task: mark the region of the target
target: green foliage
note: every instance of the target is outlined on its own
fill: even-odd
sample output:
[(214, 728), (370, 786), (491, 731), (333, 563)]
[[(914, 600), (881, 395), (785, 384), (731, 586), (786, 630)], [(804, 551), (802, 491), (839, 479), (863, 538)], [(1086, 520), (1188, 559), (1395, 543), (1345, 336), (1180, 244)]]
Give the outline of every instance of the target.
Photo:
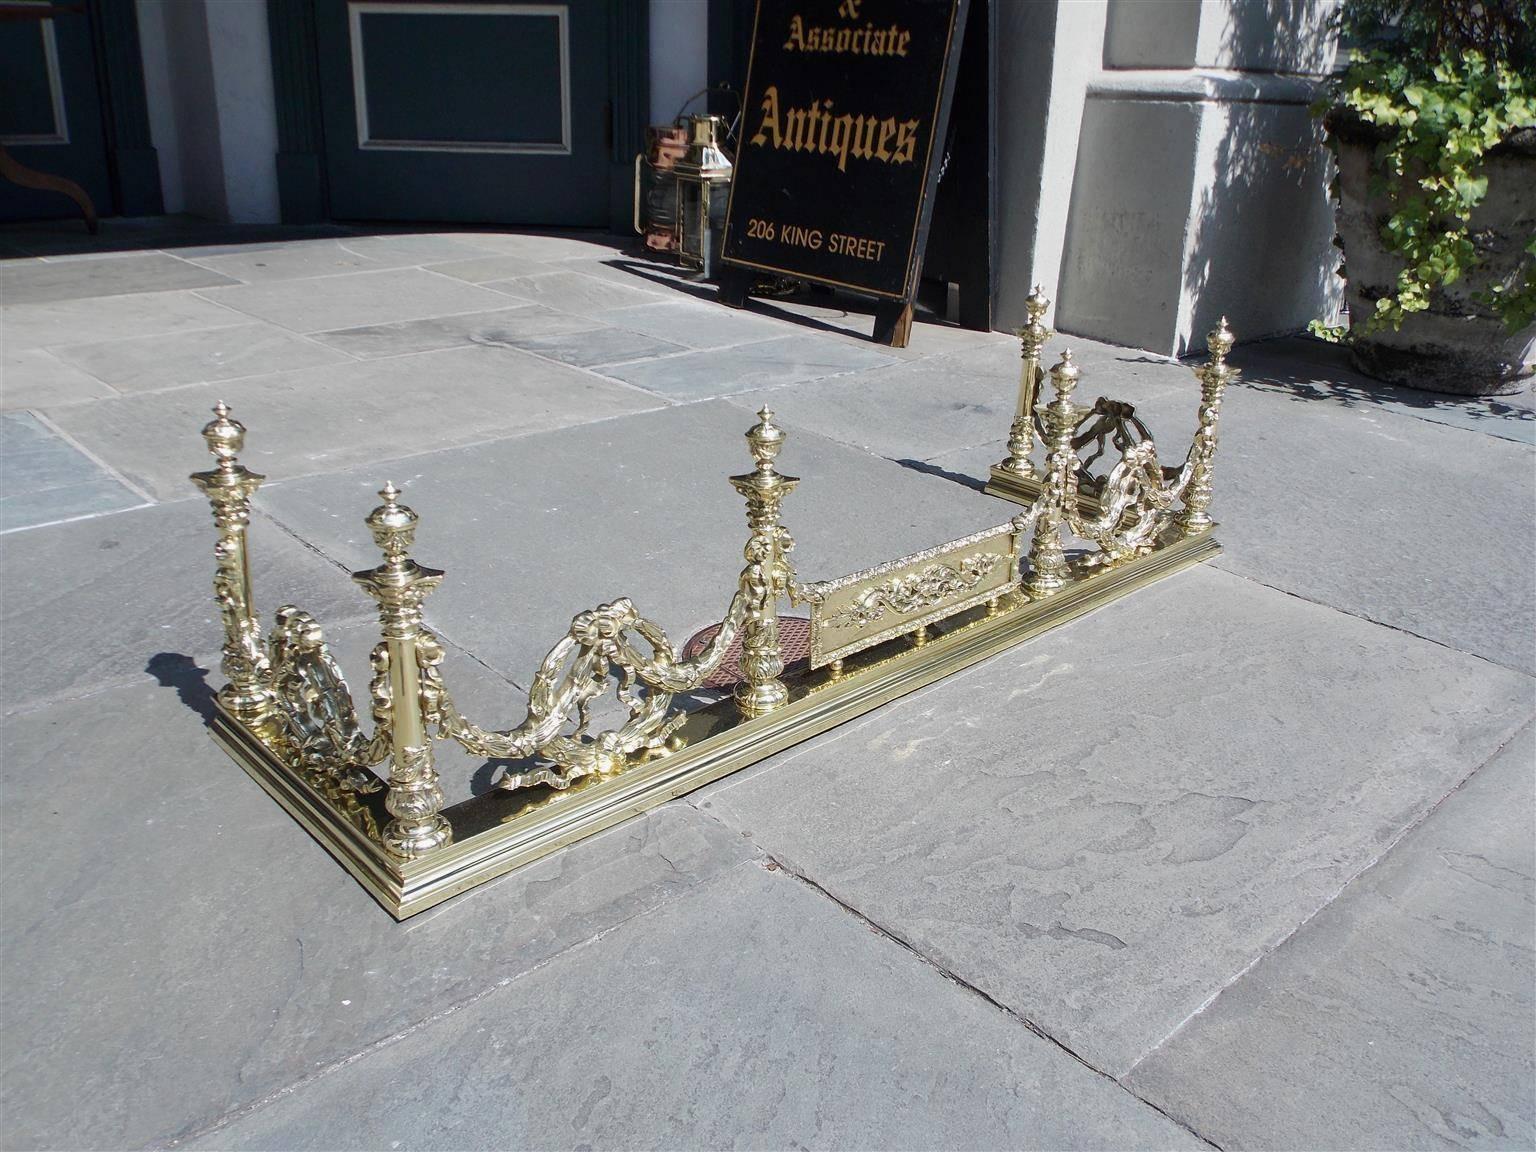
[(1387, 47), (1396, 58), (1410, 62), (1417, 72), (1426, 73), (1445, 56), (1477, 52), (1487, 61), (1503, 64), (1528, 77), (1536, 66), (1536, 21), (1532, 21), (1529, 0), (1345, 0), (1335, 16), (1346, 48)]
[[(1488, 151), (1519, 129), (1536, 127), (1536, 32), (1515, 7), (1492, 0), (1474, 4), (1451, 0), (1346, 0), (1340, 22), (1346, 40), (1361, 44), (1317, 112), (1333, 108), (1376, 128), (1375, 177), (1391, 208), (1381, 238), (1405, 262), (1392, 294), (1377, 299), (1375, 315), (1353, 318), (1356, 334), (1399, 325), (1407, 314), (1428, 308), (1431, 291), (1456, 282), (1480, 262), (1468, 221), (1488, 191), (1482, 160)], [(1526, 260), (1513, 284), (1500, 284), (1478, 297), (1515, 330), (1536, 319), (1536, 260)], [(1535, 236), (1525, 250), (1536, 257)]]

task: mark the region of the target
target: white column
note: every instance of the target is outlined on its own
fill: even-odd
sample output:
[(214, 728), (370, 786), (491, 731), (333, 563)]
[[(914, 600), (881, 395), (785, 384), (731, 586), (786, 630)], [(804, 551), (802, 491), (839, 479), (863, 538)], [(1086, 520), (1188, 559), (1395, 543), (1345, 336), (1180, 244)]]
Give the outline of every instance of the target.
[(275, 222), (280, 218), (276, 172), (277, 130), (265, 1), (261, 0), (137, 0), (152, 139), (159, 155), (166, 210), (233, 222)]
[[(683, 102), (707, 85), (708, 29), (708, 0), (651, 0), (649, 14), (650, 66), (650, 124), (655, 125), (671, 124)], [(706, 110), (706, 101), (701, 99), (688, 110), (699, 114)]]

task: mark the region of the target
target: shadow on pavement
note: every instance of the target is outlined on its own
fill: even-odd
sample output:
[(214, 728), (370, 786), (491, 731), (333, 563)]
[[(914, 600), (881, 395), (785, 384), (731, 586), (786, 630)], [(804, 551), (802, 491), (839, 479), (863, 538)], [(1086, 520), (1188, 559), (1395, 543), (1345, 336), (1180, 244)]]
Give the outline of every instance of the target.
[(198, 665), (194, 659), (184, 654), (161, 652), (150, 658), (145, 670), (163, 686), (175, 689), (183, 704), (201, 716), (206, 724), (212, 720), (215, 708), (215, 693), (207, 681), (209, 672)]

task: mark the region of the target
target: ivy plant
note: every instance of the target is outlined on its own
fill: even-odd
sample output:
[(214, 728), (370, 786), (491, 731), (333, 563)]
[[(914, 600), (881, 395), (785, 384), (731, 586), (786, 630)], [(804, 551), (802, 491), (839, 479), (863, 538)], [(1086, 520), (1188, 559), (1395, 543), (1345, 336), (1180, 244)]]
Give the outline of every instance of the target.
[[(1486, 154), (1516, 131), (1536, 126), (1536, 34), (1514, 8), (1502, 22), (1500, 0), (1477, 4), (1444, 0), (1347, 0), (1340, 13), (1344, 39), (1364, 45), (1352, 50), (1349, 65), (1314, 109), (1369, 125), (1376, 144), (1372, 191), (1384, 193), (1391, 211), (1380, 232), (1384, 244), (1404, 261), (1393, 291), (1377, 299), (1374, 315), (1352, 318), (1355, 335), (1400, 326), (1406, 315), (1427, 309), (1433, 290), (1456, 282), (1480, 262), (1470, 225), (1471, 214), (1487, 195)], [(1536, 320), (1536, 237), (1531, 236), (1513, 284), (1497, 284), (1477, 297), (1514, 331)], [(1310, 330), (1326, 338), (1340, 340), (1346, 332), (1314, 321)]]

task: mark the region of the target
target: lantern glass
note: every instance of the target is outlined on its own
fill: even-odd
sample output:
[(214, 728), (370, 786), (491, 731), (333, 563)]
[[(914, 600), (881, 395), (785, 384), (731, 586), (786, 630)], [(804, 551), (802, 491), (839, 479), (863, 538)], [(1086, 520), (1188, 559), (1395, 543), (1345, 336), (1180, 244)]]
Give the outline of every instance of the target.
[(681, 261), (688, 267), (704, 269), (708, 260), (708, 218), (707, 214), (708, 184), (704, 179), (689, 177), (678, 177), (678, 212), (679, 250)]

